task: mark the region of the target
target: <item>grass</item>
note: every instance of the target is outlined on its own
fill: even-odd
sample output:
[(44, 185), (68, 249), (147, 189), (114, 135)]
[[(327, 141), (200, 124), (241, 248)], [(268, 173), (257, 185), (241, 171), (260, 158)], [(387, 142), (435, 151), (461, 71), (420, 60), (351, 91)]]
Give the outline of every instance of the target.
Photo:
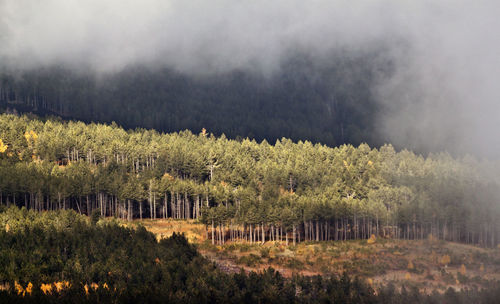
[[(467, 245), (434, 240), (409, 241), (401, 240), (379, 239), (369, 241), (365, 240), (318, 242), (304, 242), (293, 245), (286, 246), (284, 242), (267, 242), (263, 245), (244, 242), (228, 242), (221, 246), (212, 245), (210, 240), (206, 238), (205, 226), (194, 221), (170, 220), (148, 220), (124, 222), (124, 225), (141, 225), (157, 235), (158, 239), (170, 236), (174, 233), (184, 233), (190, 242), (194, 243), (203, 254), (217, 263), (229, 264), (249, 270), (259, 271), (270, 266), (278, 270), (285, 276), (290, 276), (295, 273), (306, 275), (325, 274), (340, 274), (346, 270), (352, 275), (364, 277), (375, 285), (380, 284), (394, 283), (398, 286), (413, 284), (417, 286), (425, 286), (432, 290), (444, 291), (449, 287), (480, 287), (488, 283), (488, 280), (500, 280), (500, 248), (487, 249)], [(461, 273), (462, 264), (466, 269), (466, 273)]]

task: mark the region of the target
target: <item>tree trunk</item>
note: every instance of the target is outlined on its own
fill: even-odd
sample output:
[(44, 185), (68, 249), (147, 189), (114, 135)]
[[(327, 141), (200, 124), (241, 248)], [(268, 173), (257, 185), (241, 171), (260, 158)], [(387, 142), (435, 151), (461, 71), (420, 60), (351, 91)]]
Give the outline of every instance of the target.
[(319, 222), (320, 221), (316, 220), (316, 241), (320, 241), (319, 236), (320, 238), (319, 231)]
[(212, 219), (212, 232), (211, 230), (212, 236), (212, 245), (216, 244), (215, 243), (214, 228), (214, 222)]
[[(150, 219), (153, 219), (153, 207), (152, 203), (153, 205), (152, 199), (153, 201), (152, 196), (152, 180), (150, 180), (149, 187), (149, 193), (148, 200), (150, 208)], [(142, 220), (142, 215), (141, 218)]]
[(264, 226), (265, 225), (261, 224), (262, 234), (262, 244), (266, 243), (265, 242), (265, 235)]
[(128, 204), (128, 211), (127, 213), (128, 221), (131, 221), (132, 219), (132, 211), (131, 200), (127, 200)]
[(142, 220), (142, 201), (139, 201), (139, 206), (140, 220)]

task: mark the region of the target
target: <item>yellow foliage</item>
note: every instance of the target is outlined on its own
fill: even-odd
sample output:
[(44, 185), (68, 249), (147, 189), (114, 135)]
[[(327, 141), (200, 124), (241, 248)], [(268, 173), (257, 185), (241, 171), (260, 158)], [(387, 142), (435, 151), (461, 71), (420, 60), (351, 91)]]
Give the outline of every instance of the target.
[[(25, 292), (26, 292), (30, 295), (31, 295), (33, 286), (34, 285), (30, 282), (29, 282), (25, 290)], [(23, 295), (24, 297), (24, 292)]]
[(458, 280), (457, 278), (455, 282), (457, 283), (455, 284), (460, 284), (460, 282)]
[(413, 270), (414, 269), (414, 265), (411, 260), (410, 260), (407, 267), (409, 270)]
[(367, 282), (371, 287), (373, 284), (373, 279), (369, 278), (368, 277)]
[(410, 280), (411, 277), (410, 273), (407, 272), (405, 275), (405, 278), (406, 280)]
[(279, 188), (279, 190), (280, 196), (285, 197), (287, 197), (295, 194), (295, 192), (291, 188), (289, 191), (284, 189), (281, 185)]
[(0, 153), (3, 153), (7, 150), (8, 146), (9, 145), (5, 145), (2, 140), (1, 138), (0, 141)]
[(174, 179), (174, 177), (167, 173), (165, 173), (162, 178), (162, 179), (165, 178), (169, 180), (169, 181), (173, 181)]
[(348, 169), (348, 165), (347, 161), (344, 160), (343, 163), (346, 169), (347, 167)]
[(31, 138), (35, 141), (37, 140), (38, 136), (32, 129), (30, 132)]
[(367, 244), (372, 244), (376, 242), (376, 237), (373, 233), (367, 241)]
[(30, 132), (26, 131), (24, 134), (24, 136), (28, 144), (28, 146), (31, 146), (32, 142), (32, 140), (35, 144), (38, 138), (38, 136), (32, 129)]
[(480, 271), (483, 272), (484, 272), (485, 268), (484, 269), (484, 265), (482, 262), (480, 266)]
[(52, 285), (50, 284), (46, 284), (42, 283), (40, 288), (45, 295), (53, 293), (52, 292)]
[(7, 223), (5, 227), (5, 231), (8, 232), (10, 231), (10, 227), (8, 223)]
[(373, 163), (370, 159), (367, 164), (370, 166), (373, 166)]
[(108, 287), (107, 283), (104, 283), (102, 287), (105, 289), (109, 289), (109, 285)]
[(18, 295), (24, 292), (24, 289), (16, 280), (14, 284), (15, 288), (15, 289)]
[(202, 135), (204, 138), (207, 134), (207, 130), (204, 128), (202, 128), (201, 136)]
[(63, 283), (61, 282), (54, 282), (55, 289), (59, 292), (62, 291), (63, 287)]
[(69, 288), (69, 282), (67, 281), (64, 281), (60, 282), (54, 282), (54, 285), (57, 291), (59, 292), (63, 290), (65, 288)]
[(466, 268), (464, 264), (462, 264), (459, 271), (462, 275), (465, 275), (466, 273)]
[(448, 265), (451, 261), (451, 259), (449, 255), (446, 255), (442, 256), (442, 257), (440, 261), (440, 263), (444, 265)]

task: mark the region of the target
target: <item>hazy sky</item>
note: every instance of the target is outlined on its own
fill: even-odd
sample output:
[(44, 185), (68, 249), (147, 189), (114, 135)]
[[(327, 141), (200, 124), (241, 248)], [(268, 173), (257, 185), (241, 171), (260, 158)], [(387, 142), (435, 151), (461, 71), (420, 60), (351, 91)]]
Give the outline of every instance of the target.
[(44, 64), (63, 63), (75, 66), (89, 66), (100, 71), (118, 71), (129, 63), (162, 64), (186, 73), (209, 75), (234, 69), (247, 69), (268, 75), (273, 73), (290, 51), (298, 50), (308, 53), (319, 62), (326, 60), (332, 51), (359, 51), (368, 50), (375, 45), (385, 45), (387, 50), (385, 56), (395, 63), (395, 73), (390, 77), (381, 79), (372, 89), (384, 110), (378, 114), (377, 131), (396, 144), (419, 148), (448, 147), (461, 148), (465, 151), (479, 150), (491, 155), (500, 156), (500, 109), (498, 88), (500, 65), (500, 40), (498, 36), (500, 8), (500, 1), (426, 0), (413, 1), (397, 0), (366, 1), (340, 0), (297, 1), (293, 0), (262, 1), (214, 0), (209, 1), (127, 0), (0, 0), (0, 59), (3, 64), (28, 68)]

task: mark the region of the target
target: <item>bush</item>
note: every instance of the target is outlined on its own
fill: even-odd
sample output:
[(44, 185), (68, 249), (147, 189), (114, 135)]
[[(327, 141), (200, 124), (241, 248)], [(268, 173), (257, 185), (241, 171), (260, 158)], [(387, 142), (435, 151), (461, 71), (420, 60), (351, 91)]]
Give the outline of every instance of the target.
[(258, 264), (260, 264), (261, 260), (262, 259), (258, 256), (254, 254), (250, 254), (250, 255), (240, 257), (237, 261), (237, 264), (244, 264), (247, 266), (252, 267)]
[(292, 269), (299, 269), (299, 270), (304, 268), (304, 264), (303, 262), (299, 260), (294, 258), (287, 259), (286, 266)]
[(270, 248), (266, 247), (262, 247), (260, 250), (260, 254), (262, 258), (269, 258), (270, 256)]
[(91, 218), (91, 223), (92, 225), (96, 225), (99, 220), (101, 216), (100, 210), (98, 209), (94, 209), (91, 214), (90, 220)]

